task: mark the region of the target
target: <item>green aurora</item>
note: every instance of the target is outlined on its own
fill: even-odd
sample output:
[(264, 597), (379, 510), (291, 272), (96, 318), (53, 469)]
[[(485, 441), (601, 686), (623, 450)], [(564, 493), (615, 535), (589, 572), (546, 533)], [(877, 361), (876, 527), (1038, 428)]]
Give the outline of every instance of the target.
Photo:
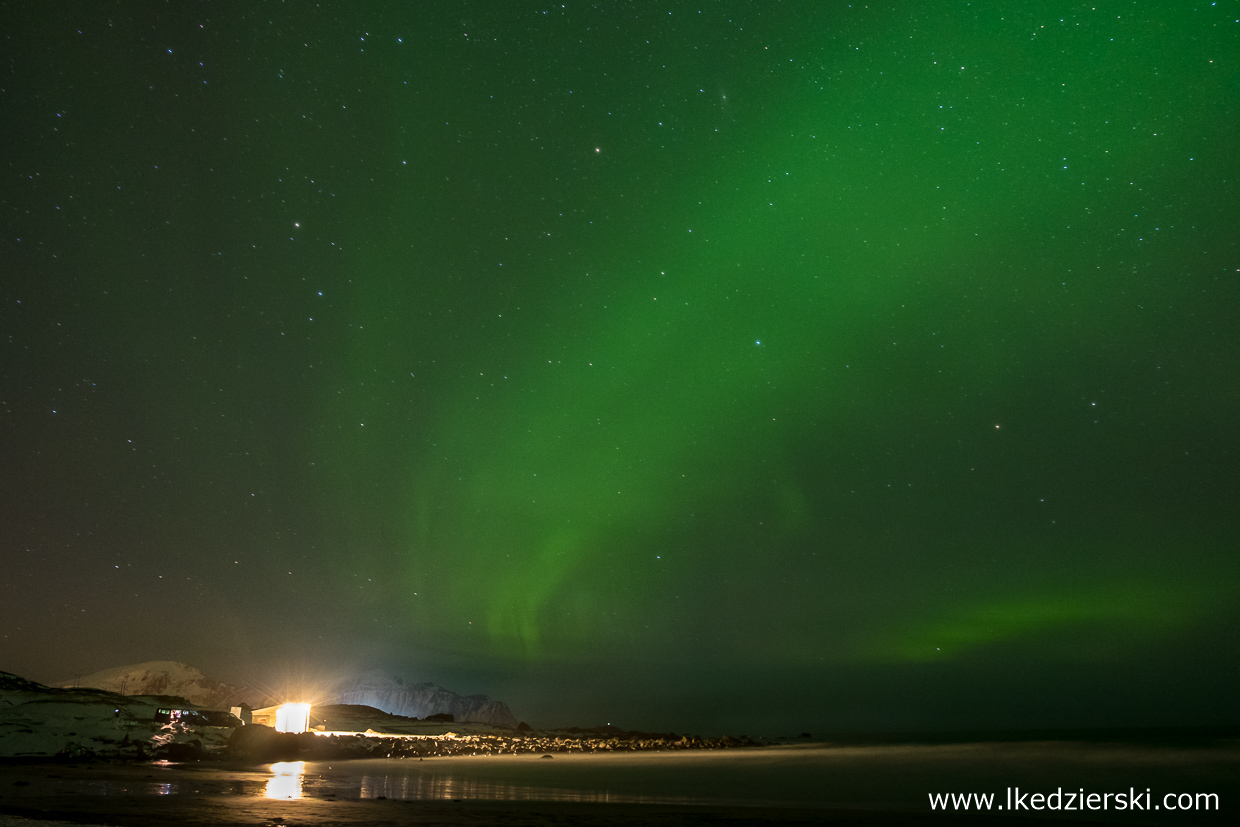
[[(1235, 630), (1237, 327), (1236, 158), (1239, 22), (1221, 5), (1036, 3), (878, 5), (771, 3), (476, 6), (461, 2), (297, 13), (272, 6), (224, 21), (175, 10), (143, 41), (136, 20), (108, 29), (103, 12), (25, 15), (26, 50), (5, 105), (30, 128), (11, 163), (5, 252), (21, 274), (4, 288), (6, 418), (10, 423), (10, 542), (34, 580), (77, 564), (68, 604), (98, 606), (92, 562), (125, 571), (125, 589), (157, 616), (177, 601), (149, 576), (167, 568), (197, 585), (189, 616), (207, 618), (257, 664), (265, 637), (309, 658), (377, 660), (446, 683), (475, 681), (546, 718), (562, 706), (534, 680), (586, 669), (619, 676), (657, 669), (748, 672), (711, 688), (743, 705), (785, 674), (812, 700), (822, 687), (925, 668), (929, 682), (1008, 686), (1032, 669), (1072, 675), (1078, 664), (1119, 663), (1122, 674), (1215, 649)], [(1222, 666), (1182, 697), (1210, 711), (1235, 668)], [(116, 59), (94, 70), (71, 52), (78, 27)], [(77, 669), (24, 648), (18, 660), (35, 671)], [(108, 658), (164, 645), (166, 632), (146, 632)], [(68, 608), (46, 622), (58, 635), (84, 635)], [(229, 660), (218, 644), (189, 632), (203, 662)], [(963, 706), (913, 723), (977, 723)], [(120, 614), (109, 635), (132, 641), (136, 622)], [(34, 70), (57, 55), (73, 82)], [(1086, 669), (1076, 679), (1103, 693), (1107, 680)], [(598, 703), (642, 714), (599, 689)], [(15, 618), (35, 598), (12, 594)], [(1151, 708), (1136, 699), (1114, 719)], [(856, 720), (883, 720), (862, 702)], [(123, 453), (140, 434), (142, 460)]]

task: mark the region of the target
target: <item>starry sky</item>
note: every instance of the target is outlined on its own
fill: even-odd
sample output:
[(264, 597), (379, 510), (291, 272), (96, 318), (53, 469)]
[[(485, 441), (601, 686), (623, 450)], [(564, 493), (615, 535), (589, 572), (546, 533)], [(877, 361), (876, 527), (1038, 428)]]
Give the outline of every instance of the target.
[(46, 682), (141, 660), (176, 659), (238, 684), (317, 679), (372, 667), (502, 699), (535, 725), (616, 723), (643, 729), (932, 728), (1234, 723), (1240, 575), (1235, 423), (1240, 394), (1237, 107), (1240, 102), (1240, 4), (1228, 2), (581, 2), (267, 3), (0, 2), (0, 273), (0, 668)]

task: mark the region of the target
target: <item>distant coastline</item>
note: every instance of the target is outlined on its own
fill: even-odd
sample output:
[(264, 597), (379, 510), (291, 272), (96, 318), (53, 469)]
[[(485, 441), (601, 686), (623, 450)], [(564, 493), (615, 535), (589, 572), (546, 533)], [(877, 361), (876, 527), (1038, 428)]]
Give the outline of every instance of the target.
[(0, 671), (0, 759), (20, 760), (225, 761), (256, 762), (401, 757), (444, 757), (458, 755), (547, 754), (733, 748), (763, 744), (743, 736), (701, 737), (693, 735), (625, 731), (613, 726), (536, 731), (523, 724), (516, 728), (453, 719), (451, 714), (437, 714), (424, 719), (395, 715), (367, 705), (337, 704), (317, 707), (311, 732), (282, 732), (263, 724), (246, 722), (226, 711), (206, 709), (175, 695), (129, 695), (88, 687), (51, 687)]

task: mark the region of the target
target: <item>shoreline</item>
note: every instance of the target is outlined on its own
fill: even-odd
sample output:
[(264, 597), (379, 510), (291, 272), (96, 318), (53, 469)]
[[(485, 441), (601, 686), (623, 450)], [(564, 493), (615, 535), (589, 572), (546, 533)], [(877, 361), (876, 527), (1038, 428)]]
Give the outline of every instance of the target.
[(613, 801), (501, 800), (468, 797), (453, 799), (352, 798), (327, 795), (291, 799), (269, 798), (258, 793), (269, 774), (256, 767), (229, 767), (213, 762), (158, 767), (154, 764), (100, 762), (73, 764), (42, 762), (35, 764), (0, 763), (0, 827), (21, 827), (24, 823), (108, 825), (112, 827), (161, 827), (170, 823), (186, 825), (332, 825), (339, 827), (367, 827), (371, 825), (417, 824), (423, 827), (470, 827), (500, 823), (522, 827), (552, 823), (609, 826), (668, 827), (672, 825), (820, 825), (826, 820), (839, 825), (883, 825), (909, 822), (904, 813), (870, 813), (807, 807), (776, 807), (759, 805)]
[(22, 819), (120, 827), (146, 827), (157, 824), (363, 827), (382, 824), (455, 825), (512, 824), (650, 825), (836, 825), (941, 824), (962, 819), (974, 824), (1015, 825), (1050, 818), (1080, 822), (1168, 825), (1218, 822), (1220, 813), (1101, 813), (1070, 816), (1056, 813), (936, 812), (926, 806), (926, 791), (968, 789), (998, 791), (1015, 782), (1023, 789), (1052, 790), (1067, 777), (1090, 790), (1121, 790), (1133, 783), (1160, 791), (1216, 791), (1232, 802), (1240, 749), (1146, 749), (1046, 742), (1022, 745), (968, 744), (906, 746), (779, 745), (756, 749), (580, 753), (549, 761), (529, 755), (384, 759), (278, 763), (213, 761), (183, 763), (122, 761), (70, 762), (0, 762), (0, 827), (28, 827)]
[(505, 733), (493, 732), (456, 733), (451, 731), (438, 735), (379, 732), (310, 732), (294, 735), (274, 732), (268, 728), (251, 725), (237, 730), (224, 748), (211, 757), (248, 760), (308, 760), (313, 761), (379, 758), (435, 758), (459, 756), (598, 754), (732, 750), (768, 746), (756, 741), (731, 737), (706, 738), (633, 732), (621, 732), (598, 735), (590, 731)]
[[(517, 827), (569, 823), (586, 827), (678, 827), (682, 825), (767, 825), (789, 827), (830, 824), (840, 827), (884, 827), (897, 824), (942, 825), (944, 815), (900, 809), (848, 809), (802, 806), (653, 802), (536, 800), (355, 798), (309, 796), (295, 800), (262, 797), (254, 792), (263, 783), (256, 777), (237, 779), (235, 775), (259, 776), (258, 772), (236, 773), (214, 765), (162, 768), (158, 779), (151, 778), (150, 765), (121, 766), (107, 763), (64, 765), (45, 763), (31, 766), (0, 765), (0, 827), (36, 827), (73, 824), (94, 827), (163, 827), (172, 824), (200, 827), (233, 825), (367, 827), (374, 825), (417, 825), (421, 827), (479, 827), (500, 823)], [(980, 817), (969, 820), (980, 825), (1028, 824), (1027, 820)], [(164, 795), (150, 788), (170, 783), (181, 790)]]

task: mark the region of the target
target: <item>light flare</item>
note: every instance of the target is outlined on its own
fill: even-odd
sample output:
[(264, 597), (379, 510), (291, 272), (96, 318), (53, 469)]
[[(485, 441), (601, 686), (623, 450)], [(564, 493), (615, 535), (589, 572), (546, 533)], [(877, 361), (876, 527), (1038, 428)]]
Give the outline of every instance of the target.
[(278, 732), (291, 733), (303, 733), (308, 731), (311, 705), (307, 703), (287, 703), (277, 707), (275, 728)]

